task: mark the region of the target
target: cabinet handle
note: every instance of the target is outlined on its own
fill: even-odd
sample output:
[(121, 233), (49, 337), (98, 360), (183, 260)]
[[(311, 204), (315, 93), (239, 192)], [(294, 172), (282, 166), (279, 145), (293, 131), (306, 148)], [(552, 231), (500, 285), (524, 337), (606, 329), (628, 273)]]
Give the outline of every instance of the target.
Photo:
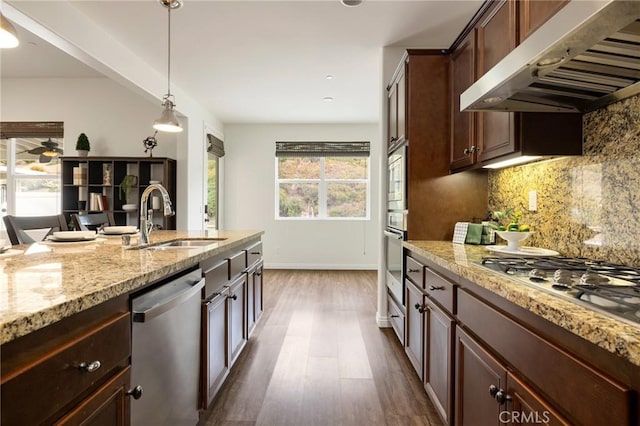
[(396, 314), (392, 314), (391, 316), (390, 314), (390, 318), (397, 318), (400, 316)]
[(409, 268), (408, 273), (417, 273), (421, 271), (418, 269), (410, 269)]
[(394, 136), (394, 138), (393, 136), (390, 140), (390, 142), (393, 142), (397, 140), (398, 138)]
[(249, 254), (254, 255), (259, 255), (262, 253), (260, 252), (252, 252)]
[(501, 389), (496, 393), (495, 397), (496, 401), (501, 405), (511, 400), (512, 398), (502, 389)]
[(96, 360), (95, 361), (89, 362), (82, 362), (78, 367), (82, 370), (88, 373), (92, 373), (98, 370), (101, 366), (101, 365), (100, 361)]
[(234, 294), (230, 296), (227, 296), (227, 298), (230, 298), (234, 300), (237, 300), (238, 296), (235, 294)]
[(260, 272), (256, 272), (256, 276), (260, 276), (263, 274)]
[(424, 305), (420, 305), (419, 303), (416, 303), (414, 307), (418, 310), (418, 312), (422, 314), (423, 313), (425, 312), (425, 308)]
[(128, 396), (131, 396), (136, 400), (140, 399), (143, 393), (143, 389), (142, 386), (138, 385), (131, 389), (126, 392), (127, 397)]
[(431, 291), (439, 290), (443, 290), (445, 289), (444, 286), (436, 286), (430, 285), (428, 289)]
[(464, 154), (468, 156), (469, 155), (471, 154), (471, 150), (470, 152), (469, 148), (465, 148), (463, 152)]
[(495, 397), (499, 390), (498, 387), (492, 384), (489, 388), (489, 392), (492, 398), (496, 398)]

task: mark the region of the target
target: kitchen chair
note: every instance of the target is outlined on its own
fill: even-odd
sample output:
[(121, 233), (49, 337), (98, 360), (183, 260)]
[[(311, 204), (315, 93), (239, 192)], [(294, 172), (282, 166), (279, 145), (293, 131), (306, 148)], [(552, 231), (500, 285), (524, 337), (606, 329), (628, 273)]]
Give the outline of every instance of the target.
[(6, 230), (12, 245), (27, 244), (37, 242), (31, 237), (24, 231), (31, 230), (37, 230), (50, 228), (45, 237), (56, 231), (64, 231), (68, 230), (67, 224), (64, 215), (60, 215), (42, 216), (17, 216), (7, 215), (3, 217), (4, 222), (6, 226)]
[(95, 231), (99, 229), (102, 225), (109, 226), (115, 226), (115, 221), (112, 213), (99, 212), (101, 213), (73, 214), (71, 215), (73, 223), (74, 223), (76, 230), (86, 231), (91, 230)]

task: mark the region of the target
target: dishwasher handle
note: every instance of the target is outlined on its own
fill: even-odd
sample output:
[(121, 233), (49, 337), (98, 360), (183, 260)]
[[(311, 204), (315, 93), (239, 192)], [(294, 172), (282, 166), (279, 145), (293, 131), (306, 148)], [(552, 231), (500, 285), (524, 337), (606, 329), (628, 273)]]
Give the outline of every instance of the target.
[(177, 288), (175, 292), (166, 296), (152, 306), (142, 310), (133, 310), (133, 321), (136, 322), (143, 323), (156, 317), (189, 299), (200, 292), (204, 286), (205, 282), (204, 277), (199, 280), (191, 281), (190, 287), (181, 289)]

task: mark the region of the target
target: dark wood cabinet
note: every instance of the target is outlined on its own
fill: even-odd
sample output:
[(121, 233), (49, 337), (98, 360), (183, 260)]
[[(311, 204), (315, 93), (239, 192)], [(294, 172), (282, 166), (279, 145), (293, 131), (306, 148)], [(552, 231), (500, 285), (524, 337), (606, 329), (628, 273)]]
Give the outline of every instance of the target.
[(476, 30), (472, 30), (453, 53), (451, 57), (452, 61), (450, 77), (452, 94), (450, 168), (456, 170), (468, 168), (477, 162), (476, 125), (479, 113), (460, 111), (460, 96), (476, 79), (475, 65), (476, 43)]
[(234, 364), (247, 342), (246, 315), (247, 274), (243, 274), (229, 285), (227, 298), (228, 306), (228, 312), (229, 326), (228, 330), (229, 336), (229, 347), (230, 367)]
[(389, 153), (393, 150), (407, 139), (406, 130), (406, 80), (405, 75), (406, 71), (404, 67), (399, 70), (394, 79), (388, 86), (388, 135), (387, 146)]
[(509, 395), (508, 407), (509, 411), (501, 420), (510, 425), (527, 424), (560, 425), (568, 425), (572, 424), (556, 412), (554, 408), (541, 398), (527, 385), (507, 370), (507, 395)]
[(127, 296), (121, 296), (60, 321), (3, 345), (2, 350), (0, 382), (1, 407), (0, 412), (2, 425), (50, 424), (58, 422), (62, 424), (129, 424), (129, 403), (126, 394), (130, 380), (131, 332), (131, 322)]
[[(117, 225), (138, 225), (140, 213), (140, 197), (148, 185), (153, 182), (159, 182), (166, 188), (175, 207), (176, 199), (176, 160), (159, 157), (61, 157), (62, 177), (62, 210), (69, 221), (71, 214), (104, 211), (112, 214)], [(162, 210), (155, 208), (153, 221), (164, 229), (176, 229), (176, 216), (164, 216)], [(123, 180), (127, 175), (135, 176), (134, 183), (130, 185), (130, 190), (126, 193), (122, 184)], [(124, 204), (135, 204), (135, 210), (123, 210)], [(95, 205), (91, 200), (99, 196), (103, 205)], [(148, 209), (153, 208), (152, 197), (148, 201)]]
[(398, 137), (398, 116), (397, 118), (398, 109), (397, 82), (394, 80), (388, 88), (388, 102), (387, 106), (388, 116), (387, 120), (388, 126), (387, 149), (389, 151), (393, 150), (396, 145), (397, 147)]
[(495, 425), (501, 425), (499, 417), (500, 413), (504, 408), (496, 401), (494, 392), (506, 388), (506, 371), (500, 363), (465, 333), (461, 328), (457, 327), (456, 332), (456, 385), (455, 397), (456, 405), (455, 424), (459, 426)]
[(424, 326), (425, 322), (424, 317), (425, 310), (424, 303), (424, 297), (422, 291), (415, 287), (411, 282), (407, 281), (405, 289), (406, 312), (405, 321), (405, 352), (412, 365), (420, 378), (423, 379), (424, 349)]
[(253, 284), (254, 294), (254, 321), (256, 324), (262, 315), (264, 309), (263, 300), (264, 268), (264, 264), (261, 259), (256, 265), (256, 266)]
[(427, 392), (445, 423), (450, 423), (453, 416), (453, 391), (454, 387), (453, 378), (453, 341), (455, 326), (455, 322), (449, 315), (434, 304), (429, 298), (425, 298), (426, 314), (424, 342), (425, 346), (424, 367), (424, 384)]
[(227, 331), (229, 327), (227, 308), (227, 297), (226, 292), (215, 296), (210, 300), (204, 303), (203, 308), (202, 317), (203, 343), (202, 347), (203, 375), (202, 385), (203, 408), (207, 408), (228, 375), (230, 366), (227, 339)]
[(451, 91), (453, 108), (451, 113), (452, 121), (450, 167), (452, 172), (461, 171), (520, 156), (582, 155), (582, 114), (491, 112), (459, 112), (460, 94), (516, 48), (519, 42), (519, 27), (525, 19), (529, 26), (540, 25), (561, 8), (565, 3), (557, 1), (535, 1), (497, 0), (489, 3), (452, 54)]
[(519, 12), (519, 39), (520, 43), (523, 41), (569, 2), (569, 0), (521, 0), (518, 2)]
[(130, 424), (130, 399), (127, 393), (130, 387), (131, 368), (127, 367), (114, 376), (107, 382), (61, 419), (54, 423), (57, 426), (73, 426), (77, 425), (96, 426), (124, 426)]

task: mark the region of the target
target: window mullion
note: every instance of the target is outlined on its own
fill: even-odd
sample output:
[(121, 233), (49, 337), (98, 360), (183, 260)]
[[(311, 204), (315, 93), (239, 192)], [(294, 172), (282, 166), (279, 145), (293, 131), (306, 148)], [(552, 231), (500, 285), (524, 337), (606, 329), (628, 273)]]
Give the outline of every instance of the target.
[(327, 205), (326, 207), (327, 199), (327, 191), (325, 169), (325, 157), (322, 157), (320, 163), (320, 173), (319, 196), (319, 218), (327, 218)]

